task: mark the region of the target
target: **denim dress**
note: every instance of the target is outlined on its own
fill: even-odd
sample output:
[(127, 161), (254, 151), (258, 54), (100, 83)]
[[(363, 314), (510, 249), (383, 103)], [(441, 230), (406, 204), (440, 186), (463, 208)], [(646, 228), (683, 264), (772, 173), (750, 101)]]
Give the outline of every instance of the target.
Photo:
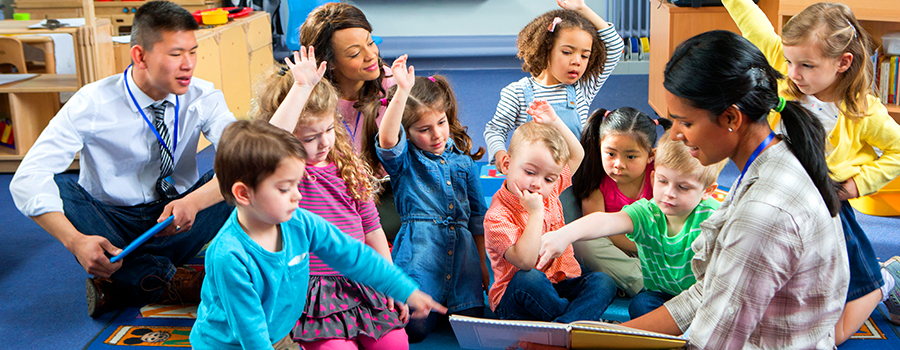
[(391, 179), (397, 210), (401, 218), (401, 227), (395, 239), (392, 254), (393, 262), (417, 282), (421, 290), (448, 307), (450, 313), (484, 305), (481, 263), (479, 254), (472, 235), (484, 235), (483, 220), (487, 209), (475, 164), (472, 158), (459, 150), (452, 139), (448, 139), (445, 151), (440, 155), (422, 151), (408, 141), (405, 132), (401, 132), (400, 140), (392, 149), (385, 149), (376, 144), (377, 154)]

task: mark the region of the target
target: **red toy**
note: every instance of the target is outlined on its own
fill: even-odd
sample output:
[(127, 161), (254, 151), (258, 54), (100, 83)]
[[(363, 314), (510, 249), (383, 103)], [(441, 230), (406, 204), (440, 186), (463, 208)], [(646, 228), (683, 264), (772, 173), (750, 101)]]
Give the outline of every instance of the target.
[(198, 24), (203, 24), (202, 19), (202, 13), (208, 11), (212, 11), (217, 9), (221, 9), (228, 12), (228, 19), (231, 20), (249, 15), (253, 10), (249, 7), (220, 7), (222, 8), (217, 8), (198, 10), (192, 13), (193, 17), (194, 17)]

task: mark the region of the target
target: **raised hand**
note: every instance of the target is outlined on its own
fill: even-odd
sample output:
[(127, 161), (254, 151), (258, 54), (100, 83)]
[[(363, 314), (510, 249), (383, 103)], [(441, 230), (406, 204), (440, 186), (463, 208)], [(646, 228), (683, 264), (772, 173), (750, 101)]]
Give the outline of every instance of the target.
[(556, 0), (559, 7), (570, 10), (577, 11), (587, 7), (584, 0)]
[(531, 104), (526, 111), (526, 113), (532, 116), (535, 122), (542, 124), (549, 125), (553, 123), (559, 119), (557, 114), (546, 100), (534, 100)]
[(395, 80), (399, 88), (408, 90), (411, 89), (415, 81), (414, 67), (410, 65), (407, 69), (408, 55), (404, 54), (396, 59), (393, 63), (391, 69)]
[(317, 68), (314, 49), (312, 46), (306, 47), (301, 46), (300, 51), (294, 51), (293, 55), (294, 59), (292, 63), (290, 56), (285, 57), (285, 62), (294, 78), (295, 84), (311, 88), (315, 86), (323, 77), (325, 73), (327, 62), (323, 61)]

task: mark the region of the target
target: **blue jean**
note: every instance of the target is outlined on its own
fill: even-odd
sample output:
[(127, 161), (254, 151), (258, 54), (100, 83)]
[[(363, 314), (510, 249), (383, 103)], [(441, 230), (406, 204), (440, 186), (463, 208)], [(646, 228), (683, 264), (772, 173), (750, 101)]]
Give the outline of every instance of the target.
[(632, 299), (629, 305), (629, 315), (631, 319), (635, 319), (660, 307), (667, 301), (674, 297), (673, 295), (663, 292), (643, 290)]
[(853, 301), (868, 294), (881, 287), (884, 283), (879, 263), (872, 247), (865, 233), (856, 220), (855, 212), (847, 200), (841, 202), (841, 209), (839, 213), (847, 247), (850, 272), (850, 281), (846, 301)]
[[(157, 301), (163, 292), (165, 284), (174, 276), (177, 266), (181, 266), (198, 253), (202, 247), (214, 237), (229, 216), (233, 208), (223, 201), (199, 212), (190, 230), (179, 234), (161, 237), (153, 237), (124, 258), (122, 266), (111, 276), (118, 299), (125, 300), (131, 305), (140, 305)], [(102, 203), (91, 196), (71, 177), (58, 175), (54, 178), (59, 188), (65, 215), (77, 230), (84, 234), (104, 237), (117, 247), (122, 248), (156, 224), (165, 206), (171, 201), (182, 197), (203, 185), (213, 177), (213, 172), (209, 171), (192, 187), (177, 197), (133, 206), (113, 206)], [(152, 275), (159, 278), (144, 278)]]
[(517, 271), (510, 281), (495, 311), (498, 317), (502, 319), (523, 320), (535, 320), (565, 323), (582, 320), (589, 320), (598, 321), (616, 294), (616, 286), (611, 277), (601, 272), (592, 272), (579, 277), (568, 279), (555, 284), (550, 281), (543, 272), (536, 269), (526, 271), (522, 270)]

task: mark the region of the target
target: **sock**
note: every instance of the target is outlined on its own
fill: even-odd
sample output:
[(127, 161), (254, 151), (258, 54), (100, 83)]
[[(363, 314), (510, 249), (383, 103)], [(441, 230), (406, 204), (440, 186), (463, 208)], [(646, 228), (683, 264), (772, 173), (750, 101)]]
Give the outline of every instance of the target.
[(881, 272), (883, 276), (884, 284), (881, 288), (882, 294), (883, 292), (883, 297), (882, 302), (888, 299), (890, 291), (894, 288), (896, 282), (892, 274), (886, 269), (882, 268)]

